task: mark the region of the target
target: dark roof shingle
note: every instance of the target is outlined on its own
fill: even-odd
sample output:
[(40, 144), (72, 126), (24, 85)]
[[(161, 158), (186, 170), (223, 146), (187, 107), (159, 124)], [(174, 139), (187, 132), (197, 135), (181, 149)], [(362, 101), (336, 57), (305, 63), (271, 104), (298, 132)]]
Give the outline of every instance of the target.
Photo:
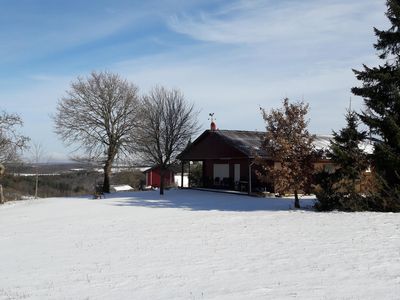
[(255, 131), (231, 130), (218, 130), (214, 132), (219, 135), (229, 144), (249, 157), (260, 156), (265, 156), (266, 152), (261, 148), (261, 144), (263, 133)]

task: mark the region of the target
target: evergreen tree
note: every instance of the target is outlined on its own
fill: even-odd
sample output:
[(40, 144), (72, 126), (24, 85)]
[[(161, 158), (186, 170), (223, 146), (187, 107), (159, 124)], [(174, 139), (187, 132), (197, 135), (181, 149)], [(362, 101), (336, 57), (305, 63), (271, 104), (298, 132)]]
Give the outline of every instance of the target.
[(381, 203), (380, 210), (391, 211), (400, 211), (400, 175), (400, 0), (388, 0), (387, 5), (388, 9), (386, 14), (392, 26), (387, 30), (380, 30), (373, 28), (377, 37), (377, 42), (374, 46), (378, 51), (380, 59), (384, 60), (383, 64), (377, 67), (370, 68), (364, 65), (364, 70), (360, 71), (354, 70), (358, 80), (362, 81), (362, 87), (353, 87), (352, 92), (356, 95), (363, 97), (366, 108), (360, 116), (361, 120), (369, 127), (371, 132), (376, 138), (375, 149), (372, 157), (373, 163), (377, 176), (381, 183), (378, 193)]
[(368, 163), (367, 156), (364, 149), (362, 148), (362, 144), (365, 140), (367, 136), (367, 131), (358, 132), (358, 127), (359, 123), (357, 114), (353, 111), (349, 110), (345, 116), (347, 124), (348, 125), (338, 132), (333, 132), (333, 138), (330, 143), (330, 149), (328, 152), (327, 156), (338, 168), (335, 170), (336, 178), (342, 182), (342, 189), (349, 193), (356, 193), (356, 184), (360, 179), (362, 174), (368, 167)]
[[(279, 109), (272, 109), (269, 113), (262, 108), (263, 117), (266, 125), (266, 133), (263, 140), (262, 145), (268, 155), (268, 159), (260, 158), (257, 159), (258, 165), (266, 172), (258, 177), (264, 181), (269, 181), (271, 175), (274, 182), (275, 192), (282, 194), (291, 190), (295, 195), (295, 207), (300, 208), (298, 193), (300, 190), (304, 190), (313, 171), (313, 166), (312, 159), (314, 151), (313, 142), (315, 137), (307, 131), (308, 122), (305, 118), (308, 112), (308, 105), (301, 102), (291, 104), (287, 98), (283, 100), (283, 108)], [(278, 162), (277, 166), (272, 162)]]
[(348, 211), (367, 210), (372, 209), (369, 205), (370, 201), (366, 196), (360, 195), (356, 189), (356, 185), (360, 180), (364, 171), (368, 168), (368, 162), (367, 155), (362, 145), (368, 135), (366, 131), (359, 132), (358, 127), (359, 123), (357, 114), (353, 111), (349, 110), (346, 115), (346, 119), (347, 125), (338, 132), (333, 132), (333, 138), (330, 143), (330, 148), (327, 153), (327, 157), (335, 164), (336, 169), (333, 174), (323, 171), (315, 176), (316, 182), (319, 186), (316, 192), (317, 198), (316, 208), (319, 210), (331, 210), (335, 209)]

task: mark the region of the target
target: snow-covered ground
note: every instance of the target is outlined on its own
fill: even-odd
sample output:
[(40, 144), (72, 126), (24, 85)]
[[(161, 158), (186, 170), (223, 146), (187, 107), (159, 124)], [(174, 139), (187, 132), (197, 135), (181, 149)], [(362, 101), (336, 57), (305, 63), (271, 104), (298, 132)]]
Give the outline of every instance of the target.
[[(119, 194), (112, 194), (113, 198), (93, 200), (88, 198), (61, 198), (30, 200), (5, 204), (0, 209), (0, 299), (292, 299), (400, 299), (400, 214), (366, 213), (319, 213), (308, 210), (291, 210), (292, 201), (287, 199), (263, 199), (244, 196), (185, 190), (169, 190), (162, 199), (156, 191)], [(303, 205), (311, 202), (303, 201)]]

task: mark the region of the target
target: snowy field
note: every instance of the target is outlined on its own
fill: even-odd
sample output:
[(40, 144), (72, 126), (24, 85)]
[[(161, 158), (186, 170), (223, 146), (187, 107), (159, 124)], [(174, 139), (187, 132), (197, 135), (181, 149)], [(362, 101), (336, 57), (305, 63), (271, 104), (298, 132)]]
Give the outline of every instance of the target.
[[(293, 299), (400, 299), (400, 214), (364, 213), (319, 213), (308, 210), (291, 210), (292, 201), (287, 199), (263, 199), (244, 196), (185, 190), (168, 191), (162, 199), (156, 192), (145, 192), (114, 194), (112, 198), (95, 200), (84, 198), (55, 198), (8, 203), (0, 207), (0, 299)], [(302, 201), (302, 205), (311, 205), (309, 201)]]

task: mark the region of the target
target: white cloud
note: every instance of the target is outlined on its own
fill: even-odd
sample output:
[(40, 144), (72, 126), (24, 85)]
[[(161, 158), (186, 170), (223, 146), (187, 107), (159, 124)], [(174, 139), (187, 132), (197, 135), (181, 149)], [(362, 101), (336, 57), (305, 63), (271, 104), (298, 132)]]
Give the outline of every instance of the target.
[(213, 13), (201, 13), (189, 15), (178, 15), (171, 17), (169, 24), (170, 28), (178, 32), (189, 36), (197, 40), (213, 42), (238, 44), (247, 43), (266, 43), (291, 39), (291, 43), (296, 42), (306, 43), (310, 41), (314, 44), (329, 39), (333, 39), (338, 36), (359, 34), (360, 30), (367, 23), (369, 27), (376, 22), (380, 23), (383, 18), (384, 5), (383, 1), (370, 0), (356, 1), (321, 1), (278, 1), (256, 1), (237, 1)]
[[(347, 61), (342, 61), (338, 64), (331, 61), (313, 68), (297, 69), (290, 72), (286, 70), (270, 69), (262, 63), (256, 68), (248, 58), (228, 53), (223, 59), (218, 56), (208, 55), (201, 58), (195, 55), (191, 58), (181, 56), (170, 53), (137, 60), (125, 61), (114, 66), (111, 70), (121, 73), (140, 86), (145, 92), (155, 84), (161, 84), (170, 87), (181, 88), (189, 100), (195, 102), (197, 108), (202, 109), (199, 117), (204, 129), (208, 127), (208, 112), (216, 113), (218, 125), (222, 128), (231, 129), (263, 129), (263, 124), (258, 110), (259, 106), (267, 108), (278, 107), (283, 97), (288, 97), (293, 101), (303, 99), (310, 103), (311, 109), (310, 115), (312, 130), (319, 133), (330, 133), (331, 129), (337, 129), (345, 122), (342, 117), (351, 95), (350, 88), (358, 84), (350, 68), (360, 66), (360, 61), (370, 64), (377, 62), (374, 56), (357, 57)], [(354, 101), (354, 106), (358, 109), (361, 105), (361, 101)], [(246, 62), (252, 66), (245, 67)]]

